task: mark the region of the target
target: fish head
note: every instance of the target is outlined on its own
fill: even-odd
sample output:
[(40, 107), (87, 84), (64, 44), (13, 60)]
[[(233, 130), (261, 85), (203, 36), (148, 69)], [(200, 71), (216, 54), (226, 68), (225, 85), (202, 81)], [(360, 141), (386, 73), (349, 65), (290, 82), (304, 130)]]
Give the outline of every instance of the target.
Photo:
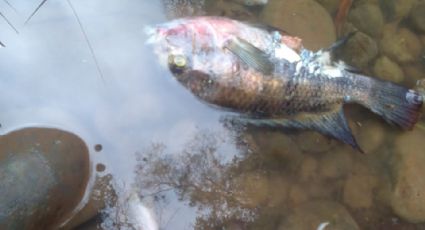
[(195, 17), (197, 18), (189, 18), (174, 20), (148, 29), (147, 32), (149, 36), (148, 43), (154, 44), (154, 51), (161, 64), (168, 67), (175, 77), (179, 78), (189, 72), (196, 71), (213, 76), (217, 76), (232, 68), (231, 62), (231, 58), (222, 47), (226, 39), (227, 33), (221, 32), (218, 28), (229, 28), (232, 26), (230, 22), (211, 19), (212, 18)]

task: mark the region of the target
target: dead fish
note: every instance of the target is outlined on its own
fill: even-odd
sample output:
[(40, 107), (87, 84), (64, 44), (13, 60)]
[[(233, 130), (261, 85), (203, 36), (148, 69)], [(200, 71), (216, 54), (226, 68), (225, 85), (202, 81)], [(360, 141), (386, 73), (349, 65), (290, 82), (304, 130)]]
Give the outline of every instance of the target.
[(221, 17), (194, 17), (171, 21), (145, 30), (149, 35), (148, 42), (154, 44), (154, 51), (161, 63), (168, 67), (177, 80), (196, 96), (207, 103), (239, 113), (239, 122), (252, 125), (304, 129), (311, 129), (340, 140), (362, 152), (351, 132), (343, 112), (343, 104), (356, 103), (362, 105), (384, 118), (389, 123), (398, 125), (404, 129), (412, 129), (419, 118), (423, 97), (414, 90), (393, 83), (362, 75), (354, 72), (340, 61), (332, 61), (332, 51), (337, 45), (315, 52), (299, 47), (298, 39), (294, 38), (295, 46), (288, 42), (288, 36), (276, 30), (271, 30), (266, 27), (249, 24)]

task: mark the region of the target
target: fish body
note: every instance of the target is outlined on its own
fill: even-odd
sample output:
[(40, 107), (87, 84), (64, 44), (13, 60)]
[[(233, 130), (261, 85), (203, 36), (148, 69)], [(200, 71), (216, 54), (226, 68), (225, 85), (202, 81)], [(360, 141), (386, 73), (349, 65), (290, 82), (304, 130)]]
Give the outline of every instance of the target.
[(342, 62), (332, 62), (331, 57), (332, 48), (315, 52), (303, 48), (300, 39), (285, 34), (277, 30), (252, 25), (221, 17), (196, 17), (175, 20), (150, 29), (150, 42), (155, 44), (155, 52), (161, 62), (166, 64), (177, 80), (199, 98), (210, 104), (234, 111), (244, 115), (241, 121), (254, 125), (275, 126), (316, 130), (326, 135), (331, 136), (351, 145), (361, 151), (352, 135), (342, 110), (343, 105), (347, 103), (355, 103), (363, 105), (381, 116), (390, 123), (396, 124), (406, 129), (411, 129), (418, 120), (419, 112), (423, 99), (416, 91), (394, 84), (351, 72)]

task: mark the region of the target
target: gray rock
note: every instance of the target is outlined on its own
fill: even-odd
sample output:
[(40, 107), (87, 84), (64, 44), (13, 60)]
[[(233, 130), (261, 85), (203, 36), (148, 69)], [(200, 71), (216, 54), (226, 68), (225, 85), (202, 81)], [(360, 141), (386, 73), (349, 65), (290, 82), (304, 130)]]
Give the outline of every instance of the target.
[(260, 19), (263, 23), (277, 27), (286, 31), (292, 35), (300, 37), (303, 41), (304, 46), (309, 49), (316, 50), (327, 47), (335, 41), (336, 37), (334, 25), (329, 13), (319, 4), (313, 0), (299, 0), (295, 1), (291, 0), (270, 0), (268, 4), (264, 8), (260, 15)]
[(384, 19), (382, 13), (380, 9), (377, 5), (371, 4), (362, 4), (358, 5), (351, 10), (349, 14), (348, 19), (353, 25), (361, 31), (375, 38), (380, 36), (384, 25)]
[(89, 178), (89, 160), (87, 147), (81, 139), (73, 134), (55, 129), (39, 128), (28, 128), (9, 133), (0, 137), (0, 180), (2, 184), (0, 188), (0, 229), (55, 229), (70, 217), (72, 212), (81, 200)]

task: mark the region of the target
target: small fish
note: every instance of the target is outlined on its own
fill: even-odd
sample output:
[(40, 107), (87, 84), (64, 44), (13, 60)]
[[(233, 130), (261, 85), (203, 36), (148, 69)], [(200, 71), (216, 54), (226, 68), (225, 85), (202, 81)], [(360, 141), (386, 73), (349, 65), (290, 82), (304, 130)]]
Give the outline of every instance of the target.
[(342, 109), (344, 104), (355, 103), (362, 105), (384, 118), (389, 123), (398, 125), (404, 129), (412, 129), (419, 118), (423, 98), (418, 92), (393, 83), (365, 76), (357, 73), (340, 61), (336, 62), (332, 60), (332, 50), (344, 43), (344, 39), (329, 48), (314, 52), (305, 49), (298, 38), (289, 36), (265, 26), (253, 25), (221, 17), (195, 17), (174, 20), (146, 30), (149, 35), (149, 43), (154, 43), (154, 51), (161, 63), (168, 67), (178, 81), (200, 99), (208, 103), (240, 114), (239, 122), (253, 125), (314, 130), (342, 141), (363, 153), (353, 136)]

